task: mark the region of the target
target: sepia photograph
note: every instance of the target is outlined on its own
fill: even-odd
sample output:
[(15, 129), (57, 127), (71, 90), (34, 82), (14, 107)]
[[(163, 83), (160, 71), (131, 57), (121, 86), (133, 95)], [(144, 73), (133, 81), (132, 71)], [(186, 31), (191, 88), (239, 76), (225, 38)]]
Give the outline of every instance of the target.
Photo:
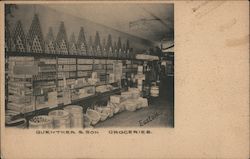
[(89, 3), (87, 4), (5, 4), (5, 78), (5, 126), (13, 128), (32, 128), (36, 129), (61, 128), (97, 128), (120, 127), (153, 127), (174, 128), (174, 3), (158, 4), (145, 4), (141, 3), (131, 4), (107, 4)]
[(0, 42), (1, 56), (0, 60), (1, 68), (0, 74), (1, 105), (0, 158), (7, 159), (186, 159), (246, 159), (250, 157), (249, 140), (249, 41), (249, 0), (215, 0), (211, 1), (207, 0), (150, 0), (146, 1), (136, 0), (107, 0), (46, 1), (0, 1)]

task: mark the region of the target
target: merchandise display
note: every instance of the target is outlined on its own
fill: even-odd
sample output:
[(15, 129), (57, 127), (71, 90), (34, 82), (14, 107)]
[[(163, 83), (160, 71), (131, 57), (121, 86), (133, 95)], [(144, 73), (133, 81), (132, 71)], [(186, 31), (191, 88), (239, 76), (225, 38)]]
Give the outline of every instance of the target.
[(50, 116), (53, 120), (53, 127), (56, 128), (70, 128), (71, 124), (70, 126), (70, 113), (64, 110), (54, 110), (48, 113), (49, 118)]
[(6, 46), (5, 76), (6, 80), (6, 100), (5, 113), (6, 126), (38, 129), (42, 128), (47, 129), (51, 128), (58, 129), (79, 128), (77, 129), (96, 127), (101, 124), (118, 117), (123, 113), (136, 113), (149, 107), (150, 97), (158, 97), (160, 92), (156, 79), (159, 80), (157, 73), (157, 61), (161, 60), (157, 56), (146, 54), (136, 54), (131, 46), (135, 47), (138, 45), (133, 42), (129, 42), (129, 39), (124, 39), (127, 35), (123, 37), (119, 35), (114, 35), (117, 39), (112, 42), (112, 37), (109, 33), (107, 38), (103, 37), (104, 33), (97, 31), (86, 40), (85, 35), (89, 35), (82, 26), (74, 27), (81, 29), (76, 32), (71, 33), (68, 39), (66, 26), (63, 21), (59, 24), (56, 36), (54, 37), (52, 27), (48, 27), (48, 33), (44, 39), (38, 16), (36, 13), (26, 34), (21, 21), (18, 21), (15, 27), (12, 39), (14, 43), (10, 45)]
[(41, 128), (39, 129), (44, 128), (53, 128), (53, 121), (51, 117), (43, 115), (44, 116), (37, 116), (33, 117), (30, 121), (29, 119), (29, 128), (33, 128), (37, 129)]
[(70, 116), (70, 127), (73, 128), (82, 128), (84, 125), (83, 110), (84, 109), (80, 106), (74, 105), (71, 105), (67, 106), (63, 109), (68, 112), (69, 112)]

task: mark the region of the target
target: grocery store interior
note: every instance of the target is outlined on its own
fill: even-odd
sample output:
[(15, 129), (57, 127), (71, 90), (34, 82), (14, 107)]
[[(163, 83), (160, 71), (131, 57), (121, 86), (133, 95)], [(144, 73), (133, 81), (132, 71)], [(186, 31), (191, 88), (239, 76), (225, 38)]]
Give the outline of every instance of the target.
[(153, 127), (174, 128), (174, 5), (170, 3), (159, 4), (153, 3), (136, 4), (130, 3), (121, 4), (117, 3), (83, 3), (79, 4), (5, 4), (5, 126), (9, 128), (32, 129), (42, 128), (46, 129), (85, 128), (134, 127), (140, 128)]

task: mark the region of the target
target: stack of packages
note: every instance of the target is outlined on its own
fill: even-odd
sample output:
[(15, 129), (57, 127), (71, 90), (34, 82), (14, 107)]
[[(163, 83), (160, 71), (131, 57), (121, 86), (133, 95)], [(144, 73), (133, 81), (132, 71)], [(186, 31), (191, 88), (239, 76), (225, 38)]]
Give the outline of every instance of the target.
[(140, 90), (137, 88), (129, 88), (127, 92), (123, 92), (121, 93), (121, 97), (123, 100), (124, 101), (120, 103), (120, 107), (124, 107), (126, 110), (131, 111), (136, 111), (134, 110), (139, 109), (144, 107), (148, 107), (148, 102), (146, 98), (144, 98), (140, 97)]
[(33, 77), (34, 83), (33, 88), (34, 86), (34, 93), (36, 96), (36, 109), (42, 109), (48, 107), (52, 107), (57, 106), (57, 93), (56, 74), (56, 62), (57, 64), (55, 57), (54, 59), (44, 58), (39, 58), (41, 59), (37, 59), (36, 62), (38, 65), (38, 74), (34, 76)]
[(15, 112), (23, 113), (30, 112), (35, 110), (34, 103), (35, 103), (35, 99), (33, 95), (32, 76), (35, 72), (33, 69), (35, 64), (34, 62), (34, 58), (32, 57), (10, 57), (9, 60), (9, 71), (8, 92), (8, 103), (7, 108), (10, 110), (17, 111)]
[(140, 97), (140, 91), (136, 88), (128, 88), (130, 89), (126, 92), (122, 92), (121, 95), (114, 95), (110, 96), (110, 101), (109, 101), (107, 106), (94, 106), (94, 109), (92, 109), (88, 108), (86, 114), (84, 115), (85, 125), (87, 127), (93, 126), (97, 124), (99, 121), (103, 121), (114, 116), (116, 114), (125, 110), (132, 111), (136, 111), (134, 110), (139, 109), (144, 107), (148, 107), (148, 102), (146, 98), (144, 98)]
[(114, 106), (115, 108), (119, 108), (119, 112), (121, 112), (125, 110), (131, 111), (135, 111), (137, 109), (145, 107), (148, 107), (148, 102), (146, 98), (144, 98), (140, 97), (140, 90), (137, 88), (129, 88), (128, 91), (120, 93), (122, 94), (120, 95), (116, 95), (110, 96), (110, 104)]

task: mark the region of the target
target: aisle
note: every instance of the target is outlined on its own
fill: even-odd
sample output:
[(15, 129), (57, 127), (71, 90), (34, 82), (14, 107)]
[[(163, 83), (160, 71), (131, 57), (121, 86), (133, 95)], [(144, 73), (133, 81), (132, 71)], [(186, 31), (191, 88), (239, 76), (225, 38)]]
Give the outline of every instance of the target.
[(140, 126), (140, 122), (138, 121), (146, 121), (149, 116), (151, 116), (152, 121), (148, 122), (144, 125), (140, 127), (173, 127), (173, 103), (167, 102), (165, 97), (165, 100), (159, 97), (153, 100), (149, 107), (140, 109), (134, 112), (125, 111), (112, 117), (105, 121), (99, 123), (94, 127), (97, 128), (118, 127), (135, 127), (139, 128)]

